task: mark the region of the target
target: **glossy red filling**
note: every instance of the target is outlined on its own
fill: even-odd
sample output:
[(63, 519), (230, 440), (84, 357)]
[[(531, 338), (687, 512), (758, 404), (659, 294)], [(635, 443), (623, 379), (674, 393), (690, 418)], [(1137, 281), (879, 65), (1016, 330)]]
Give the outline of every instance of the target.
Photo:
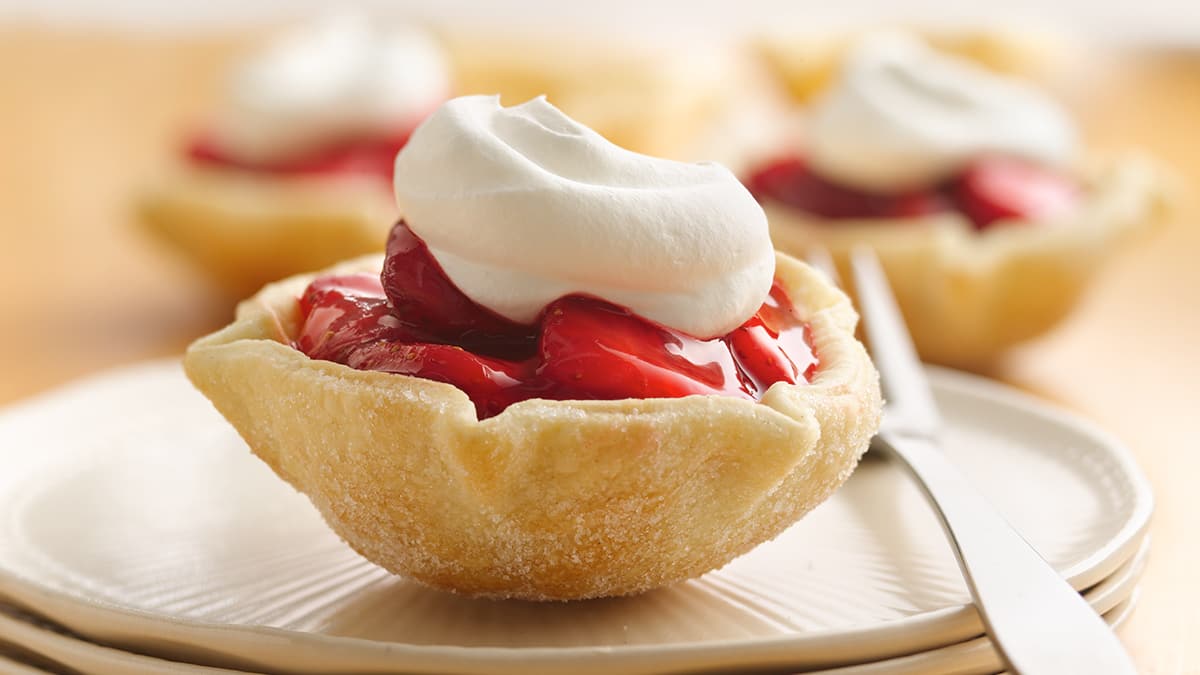
[(593, 297), (572, 294), (551, 302), (533, 325), (510, 322), (471, 301), (447, 278), (422, 241), (400, 221), (390, 236), (382, 275), (360, 274), (321, 277), (312, 282), (299, 299), (303, 326), (295, 346), (310, 357), (342, 363), (353, 368), (407, 374), (453, 384), (471, 397), (480, 419), (496, 415), (515, 402), (532, 398), (570, 400), (679, 397), (695, 394), (715, 394), (755, 400), (774, 383), (809, 381), (817, 366), (809, 327), (797, 314), (778, 282), (759, 311), (743, 325), (721, 338), (701, 340), (651, 322), (623, 308)]
[(285, 160), (252, 162), (239, 158), (228, 152), (206, 135), (201, 135), (192, 139), (185, 149), (190, 162), (200, 165), (285, 176), (354, 174), (359, 175), (375, 175), (390, 181), (396, 155), (403, 148), (411, 134), (411, 128), (386, 137), (347, 139), (310, 153)]
[(1037, 221), (1064, 214), (1077, 207), (1080, 197), (1080, 188), (1074, 180), (1056, 171), (1010, 158), (990, 157), (976, 160), (957, 176), (942, 184), (889, 194), (867, 192), (846, 186), (821, 176), (800, 157), (792, 156), (774, 161), (753, 172), (747, 182), (747, 188), (761, 201), (773, 200), (829, 220), (873, 218), (909, 218), (953, 211), (963, 213), (977, 229), (982, 230), (1001, 221)]

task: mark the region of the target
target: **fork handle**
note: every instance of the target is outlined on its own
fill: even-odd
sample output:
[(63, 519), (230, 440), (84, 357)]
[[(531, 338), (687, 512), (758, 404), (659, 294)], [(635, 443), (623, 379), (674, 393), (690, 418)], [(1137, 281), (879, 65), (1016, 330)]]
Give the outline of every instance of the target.
[(1136, 674), (1136, 669), (1113, 631), (1077, 591), (1071, 587), (969, 483), (933, 440), (884, 432), (876, 438), (876, 445), (898, 457), (919, 483), (943, 524), (987, 631), (1002, 659), (1013, 672), (1025, 675), (1054, 675), (1084, 673), (1099, 675)]

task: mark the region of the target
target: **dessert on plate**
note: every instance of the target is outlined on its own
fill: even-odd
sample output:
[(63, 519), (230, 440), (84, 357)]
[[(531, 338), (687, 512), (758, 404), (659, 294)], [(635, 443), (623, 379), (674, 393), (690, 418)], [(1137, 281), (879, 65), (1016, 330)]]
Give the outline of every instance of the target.
[(878, 251), (921, 355), (928, 360), (963, 367), (982, 367), (1012, 345), (1046, 332), (1066, 315), (1107, 256), (1126, 242), (1126, 236), (1161, 217), (1164, 206), (1157, 170), (1141, 157), (1089, 158), (1079, 151), (1074, 125), (1060, 108), (1032, 87), (938, 52), (905, 35), (887, 34), (864, 41), (846, 58), (838, 77), (807, 111), (801, 139), (782, 143), (742, 175), (766, 211), (776, 246), (796, 255), (815, 245), (829, 249), (843, 266), (852, 246), (869, 245)]
[(392, 161), (418, 123), (450, 94), (450, 74), (440, 46), (429, 35), (412, 27), (371, 23), (364, 16), (340, 13), (290, 31), (238, 65), (229, 77), (222, 106), (205, 128), (191, 135), (178, 168), (144, 197), (140, 205), (144, 222), (236, 292), (246, 293), (283, 276), (317, 269), (343, 259), (379, 250), (396, 213), (390, 192)]
[(370, 256), (273, 284), (239, 306), (235, 323), (192, 344), (184, 361), (188, 375), (275, 473), (309, 496), (333, 530), (370, 561), (430, 585), (472, 595), (548, 600), (633, 594), (704, 574), (780, 533), (846, 481), (878, 425), (881, 404), (876, 372), (853, 333), (857, 318), (846, 296), (805, 265), (773, 250), (762, 210), (733, 174), (717, 164), (688, 164), (622, 150), (541, 99), (505, 109), (496, 97), (472, 96), (450, 100), (419, 127), (396, 160), (396, 197), (400, 212), (383, 256)]

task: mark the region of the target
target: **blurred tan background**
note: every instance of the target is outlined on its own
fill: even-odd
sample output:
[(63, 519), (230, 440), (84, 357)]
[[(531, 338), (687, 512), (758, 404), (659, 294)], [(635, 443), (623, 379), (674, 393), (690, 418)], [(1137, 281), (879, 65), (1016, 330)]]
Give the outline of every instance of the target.
[(1189, 19), (1195, 4), (1187, 0), (1118, 0), (1098, 3), (1093, 0), (1011, 1), (1000, 3), (966, 3), (949, 0), (906, 0), (900, 4), (875, 0), (842, 0), (834, 4), (809, 0), (742, 0), (736, 4), (721, 0), (611, 0), (604, 2), (552, 2), (548, 0), (512, 0), (500, 4), (471, 0), (357, 0), (332, 4), (314, 0), (211, 0), (207, 2), (167, 3), (145, 0), (0, 0), (0, 18), (57, 25), (82, 25), (176, 32), (227, 28), (307, 14), (319, 9), (358, 7), (376, 14), (393, 14), (416, 20), (473, 22), (497, 26), (540, 26), (560, 30), (565, 26), (585, 26), (590, 30), (622, 34), (641, 33), (660, 37), (681, 31), (712, 32), (714, 26), (726, 31), (746, 32), (781, 24), (818, 31), (879, 21), (917, 22), (923, 26), (978, 26), (1018, 25), (1067, 30), (1109, 42), (1195, 45), (1200, 39), (1200, 27)]
[[(259, 30), (231, 26), (243, 18), (263, 19), (271, 7), (248, 5), (235, 17), (219, 13), (236, 3), (219, 3), (197, 23), (147, 14), (149, 2), (110, 12), (108, 3), (47, 3), (31, 8), (0, 7), (0, 101), (0, 325), (0, 403), (14, 401), (103, 368), (180, 352), (191, 339), (229, 320), (232, 300), (197, 272), (134, 226), (130, 197), (173, 162), (181, 131), (201, 118), (212, 103), (226, 67)], [(1200, 559), (1193, 523), (1200, 508), (1200, 455), (1192, 417), (1200, 406), (1200, 263), (1200, 209), (1192, 191), (1200, 184), (1200, 51), (1188, 46), (1196, 12), (1182, 2), (1151, 4), (1155, 11), (1137, 12), (1131, 2), (1124, 31), (1120, 5), (1070, 3), (1042, 12), (1049, 28), (1059, 31), (1073, 23), (1079, 32), (1065, 70), (1054, 78), (1059, 93), (1077, 115), (1086, 138), (1100, 148), (1144, 147), (1175, 169), (1181, 188), (1174, 221), (1114, 261), (1079, 311), (1052, 335), (1014, 353), (993, 375), (1091, 417), (1130, 445), (1156, 488), (1158, 500), (1150, 567), (1144, 579), (1140, 604), (1121, 635), (1146, 673), (1200, 672), (1200, 586), (1192, 575)], [(721, 10), (707, 1), (690, 14), (689, 25), (700, 28)], [(872, 15), (851, 3), (845, 16), (821, 21), (848, 23)], [(473, 17), (512, 20), (494, 7)], [(914, 15), (936, 14), (937, 4), (914, 5)], [(441, 5), (445, 13), (466, 12), (466, 2)], [(749, 3), (767, 13), (785, 3)], [(99, 21), (94, 25), (76, 21), (80, 15)]]

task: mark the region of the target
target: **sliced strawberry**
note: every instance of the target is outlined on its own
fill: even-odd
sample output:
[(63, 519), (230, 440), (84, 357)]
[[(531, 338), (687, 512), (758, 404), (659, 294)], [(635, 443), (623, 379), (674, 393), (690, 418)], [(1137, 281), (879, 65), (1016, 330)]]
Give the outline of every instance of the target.
[(758, 393), (764, 391), (776, 382), (795, 383), (802, 379), (809, 380), (817, 367), (817, 359), (811, 345), (811, 337), (806, 326), (795, 313), (781, 285), (775, 281), (767, 300), (754, 317), (725, 337), (742, 375), (751, 382)]
[(595, 299), (579, 296), (568, 296), (551, 304), (544, 313), (539, 350), (542, 362), (538, 374), (566, 386), (581, 389), (591, 398), (608, 399), (674, 397), (696, 394), (722, 394), (749, 397), (740, 385), (728, 347), (720, 340), (698, 340), (643, 319), (622, 308)]
[(439, 341), (452, 342), (476, 351), (518, 360), (532, 354), (536, 341), (536, 327), (514, 323), (473, 302), (450, 281), (423, 242), (413, 234), (404, 222), (400, 221), (394, 227), (389, 237), (386, 257), (381, 278), (384, 290), (393, 305), (396, 316), (402, 321), (413, 325), (437, 337)]
[(193, 138), (186, 147), (186, 154), (191, 161), (198, 164), (280, 175), (349, 174), (361, 174), (376, 175), (387, 179), (391, 178), (395, 157), (408, 140), (409, 132), (405, 131), (386, 137), (348, 140), (305, 155), (284, 160), (254, 162), (238, 158), (230, 154), (210, 137), (203, 135)]
[(844, 186), (824, 178), (812, 170), (801, 157), (789, 157), (775, 162), (754, 173), (747, 182), (748, 189), (760, 200), (773, 200), (827, 219), (877, 218), (899, 218), (914, 217), (946, 211), (950, 205), (936, 189), (919, 189), (891, 194), (872, 193)]
[(971, 219), (977, 229), (983, 229), (1000, 220), (1036, 221), (1049, 218), (1069, 212), (1078, 206), (1080, 199), (1080, 189), (1075, 181), (1059, 172), (1023, 161), (1009, 158), (986, 158), (969, 165), (953, 187), (953, 193), (959, 209)]
[(794, 205), (789, 190), (792, 183), (802, 174), (807, 174), (807, 165), (800, 156), (787, 156), (776, 159), (765, 165), (754, 170), (744, 182), (747, 188), (755, 198), (761, 201), (772, 199)]
[[(313, 358), (340, 362), (350, 367), (411, 375), (453, 384), (470, 396), (481, 419), (496, 415), (513, 403), (531, 398), (563, 399), (610, 399), (676, 397), (697, 394), (718, 394), (752, 399), (777, 381), (795, 382), (810, 377), (817, 364), (807, 329), (777, 282), (758, 314), (727, 336), (704, 341), (664, 327), (602, 300), (576, 295), (562, 298), (550, 304), (535, 327), (517, 326), (483, 310), (463, 296), (443, 274), (422, 243), (401, 223), (394, 232), (383, 278), (362, 274), (321, 277), (311, 283), (298, 302), (304, 324), (295, 346)], [(402, 312), (393, 306), (384, 289), (389, 280), (399, 285), (397, 296), (408, 303)]]
[(378, 278), (370, 273), (321, 277), (311, 283), (300, 299), (300, 309), (304, 322), (295, 346), (313, 358), (343, 362), (351, 349), (357, 345), (381, 339), (414, 340), (426, 340), (422, 333), (402, 324), (392, 315)]
[(931, 189), (916, 190), (887, 197), (873, 217), (888, 218), (915, 218), (932, 214), (945, 212), (951, 209), (951, 204), (942, 193)]
[(771, 332), (759, 317), (754, 317), (725, 337), (730, 349), (743, 375), (750, 380), (756, 391), (763, 391), (776, 381), (795, 383), (798, 375), (798, 370), (777, 342), (777, 335)]
[(475, 405), (479, 419), (496, 415), (508, 406), (519, 401), (550, 394), (551, 384), (537, 382), (533, 375), (533, 362), (517, 362), (483, 356), (469, 352), (458, 346), (385, 340), (380, 340), (352, 349), (345, 363), (354, 368), (410, 375), (452, 384), (466, 393)]

